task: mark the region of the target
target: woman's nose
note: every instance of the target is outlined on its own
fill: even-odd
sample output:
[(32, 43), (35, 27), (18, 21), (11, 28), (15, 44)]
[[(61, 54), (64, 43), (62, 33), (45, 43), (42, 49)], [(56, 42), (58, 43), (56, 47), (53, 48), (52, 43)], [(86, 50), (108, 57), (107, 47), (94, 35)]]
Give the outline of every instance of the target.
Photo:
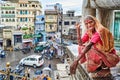
[(91, 24), (88, 23), (87, 25), (89, 28)]

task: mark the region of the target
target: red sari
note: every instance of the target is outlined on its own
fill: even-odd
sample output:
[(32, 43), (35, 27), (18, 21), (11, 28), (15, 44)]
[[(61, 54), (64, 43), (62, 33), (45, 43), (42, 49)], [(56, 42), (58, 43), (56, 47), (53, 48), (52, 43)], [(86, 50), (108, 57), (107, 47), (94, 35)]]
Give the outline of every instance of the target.
[[(101, 67), (103, 63), (102, 58), (102, 57), (97, 54), (95, 50), (96, 48), (97, 50), (96, 45), (101, 44), (99, 45), (103, 45), (102, 42), (102, 41), (98, 32), (97, 32), (93, 34), (91, 38), (89, 37), (88, 33), (84, 33), (86, 34), (82, 37), (82, 42), (85, 43), (90, 42), (94, 43), (94, 46), (89, 50), (85, 56), (81, 58), (80, 62), (83, 63), (86, 61), (87, 61), (86, 68), (87, 66), (87, 70), (88, 72), (92, 72), (96, 71), (96, 69), (100, 67), (100, 65)], [(79, 46), (78, 48), (79, 54), (79, 56), (81, 52), (84, 47), (85, 46)], [(114, 54), (116, 54), (116, 51), (113, 49), (111, 53)]]

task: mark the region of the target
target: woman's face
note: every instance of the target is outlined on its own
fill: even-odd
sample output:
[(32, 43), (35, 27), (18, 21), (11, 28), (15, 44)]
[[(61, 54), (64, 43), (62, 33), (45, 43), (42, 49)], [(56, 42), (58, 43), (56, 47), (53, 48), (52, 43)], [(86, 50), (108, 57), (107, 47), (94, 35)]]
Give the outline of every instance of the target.
[(94, 30), (95, 28), (95, 21), (90, 19), (87, 19), (83, 22), (85, 22), (85, 25), (88, 30)]

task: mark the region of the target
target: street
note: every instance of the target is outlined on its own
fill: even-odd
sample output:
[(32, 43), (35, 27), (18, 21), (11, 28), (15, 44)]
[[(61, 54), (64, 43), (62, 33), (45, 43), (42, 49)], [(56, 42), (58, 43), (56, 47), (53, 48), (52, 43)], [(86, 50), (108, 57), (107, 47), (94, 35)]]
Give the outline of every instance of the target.
[[(10, 65), (12, 70), (15, 69), (16, 65), (18, 65), (19, 61), (23, 58), (30, 55), (35, 54), (40, 54), (38, 53), (34, 53), (34, 52), (32, 49), (31, 52), (26, 54), (24, 54), (20, 51), (15, 51), (11, 52), (7, 51), (6, 54), (7, 52), (6, 58), (0, 58), (0, 70), (4, 69), (5, 67), (6, 69), (6, 63), (9, 62), (10, 62)], [(34, 75), (36, 70), (41, 70), (45, 67), (46, 67), (50, 64), (51, 64), (51, 68), (53, 71), (56, 70), (56, 65), (57, 63), (61, 63), (60, 59), (59, 59), (54, 58), (50, 60), (46, 59), (43, 60), (45, 60), (45, 64), (42, 66), (35, 69), (33, 67), (29, 67), (31, 72), (30, 71), (31, 75), (30, 73), (31, 77), (32, 78), (37, 76), (35, 75)], [(53, 74), (51, 77), (53, 78)], [(27, 67), (28, 67), (28, 66), (27, 65)], [(53, 80), (53, 79), (52, 78), (52, 80)]]

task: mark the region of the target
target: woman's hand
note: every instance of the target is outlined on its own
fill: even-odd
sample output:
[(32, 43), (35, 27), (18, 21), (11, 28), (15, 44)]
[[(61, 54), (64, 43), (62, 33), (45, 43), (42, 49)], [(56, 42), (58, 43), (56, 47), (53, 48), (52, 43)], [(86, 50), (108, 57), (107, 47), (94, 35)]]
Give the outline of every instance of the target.
[(71, 64), (70, 69), (70, 74), (75, 74), (77, 66), (78, 66), (78, 60), (76, 60)]
[(80, 23), (75, 23), (75, 25), (76, 29), (80, 29)]

